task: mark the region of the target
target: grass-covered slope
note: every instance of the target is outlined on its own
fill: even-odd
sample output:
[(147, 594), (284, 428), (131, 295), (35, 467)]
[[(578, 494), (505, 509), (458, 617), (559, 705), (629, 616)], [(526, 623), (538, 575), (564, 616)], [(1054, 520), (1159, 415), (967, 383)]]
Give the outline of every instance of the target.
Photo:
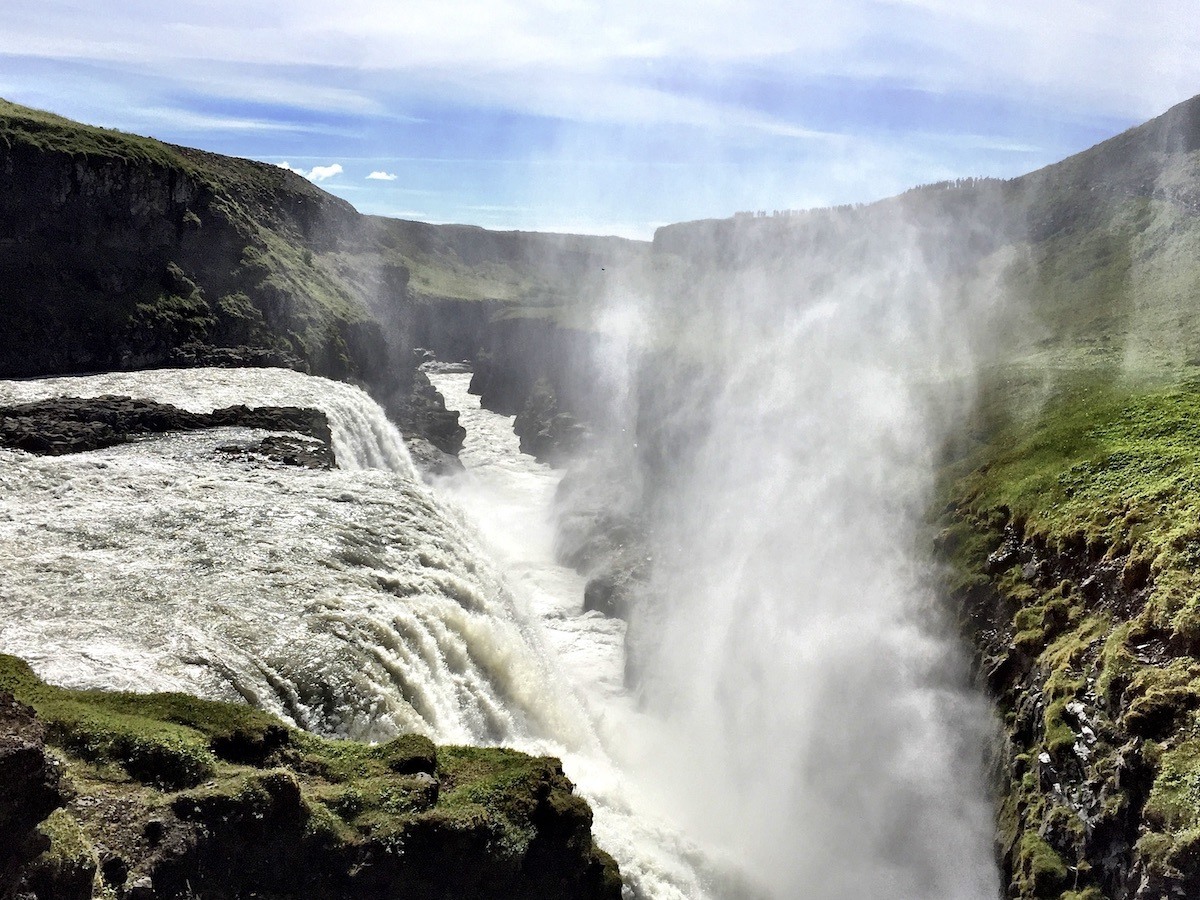
[[(22, 661), (0, 655), (0, 689), (36, 710), (36, 724), (11, 714), (11, 703), (0, 717), (0, 776), (12, 775), (10, 748), (24, 739), (26, 755), (43, 741), (61, 768), (38, 776), (57, 785), (59, 809), (42, 818), (30, 837), (13, 830), (6, 841), (32, 844), (21, 873), (0, 872), (0, 896), (20, 885), (42, 897), (138, 896), (146, 899), (191, 896), (462, 898), (619, 898), (620, 880), (615, 864), (591, 843), (591, 810), (574, 793), (557, 760), (531, 757), (510, 750), (435, 746), (424, 737), (409, 734), (376, 746), (325, 739), (286, 727), (274, 717), (248, 707), (205, 701), (179, 694), (146, 695), (71, 691), (42, 684)], [(0, 784), (0, 793), (12, 796), (26, 788), (36, 768), (26, 765), (20, 783)]]
[(766, 217), (746, 217), (675, 224), (658, 229), (654, 242), (656, 257), (685, 259), (687, 266), (663, 292), (667, 299), (692, 296), (708, 282), (729, 282), (745, 272), (755, 272), (790, 302), (802, 303), (844, 282), (847, 274), (882, 257), (908, 255), (916, 273), (973, 295), (992, 294), (1007, 306), (1012, 325), (1005, 351), (1057, 366), (1135, 366), (1148, 373), (1200, 360), (1200, 266), (1200, 96), (1196, 96), (1154, 119), (1062, 161), (1013, 180), (975, 179), (919, 187), (877, 203)]
[(246, 346), (280, 351), (322, 375), (372, 374), (383, 360), (383, 342), (364, 302), (319, 259), (358, 218), (353, 209), (294, 175), (276, 167), (179, 148), (150, 139), (74, 123), (54, 115), (0, 101), (0, 323), (7, 338), (0, 350), (0, 375), (24, 375), (161, 365), (184, 345)]
[(984, 411), (999, 414), (981, 425), (980, 443), (944, 471), (939, 546), (950, 565), (949, 588), (977, 648), (981, 671), (997, 698), (1008, 743), (1000, 768), (1000, 843), (1013, 897), (1138, 897), (1200, 890), (1200, 513), (1200, 382), (1175, 380), (1147, 385), (1099, 377), (1092, 372), (1064, 379), (1036, 408), (1010, 405), (1021, 385), (1005, 384)]
[(1200, 105), (1196, 98), (1090, 150), (1005, 186), (1020, 226), (1003, 283), (1007, 301), (1025, 318), (1027, 331), (989, 375), (967, 449), (943, 472), (939, 544), (950, 565), (950, 586), (1004, 719), (1007, 748), (999, 774), (1000, 846), (1012, 897), (1143, 897), (1200, 892), (1200, 465), (1200, 326), (1194, 313), (1200, 301)]

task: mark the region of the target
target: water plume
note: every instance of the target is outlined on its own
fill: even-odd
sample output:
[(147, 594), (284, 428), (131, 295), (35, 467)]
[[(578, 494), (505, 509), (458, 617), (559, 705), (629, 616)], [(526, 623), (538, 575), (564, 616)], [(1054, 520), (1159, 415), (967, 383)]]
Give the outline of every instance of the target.
[(964, 290), (954, 253), (973, 232), (957, 223), (933, 230), (908, 220), (909, 210), (898, 206), (790, 222), (752, 222), (722, 236), (717, 259), (698, 226), (656, 240), (691, 262), (689, 278), (660, 288), (659, 329), (629, 421), (638, 421), (645, 469), (655, 557), (655, 580), (630, 621), (630, 649), (643, 705), (666, 723), (666, 743), (628, 762), (699, 836), (738, 855), (775, 896), (835, 900), (866, 897), (982, 899), (999, 893), (992, 853), (993, 815), (981, 770), (989, 722), (984, 702), (968, 689), (965, 661), (941, 618), (919, 536), (942, 440), (970, 402), (975, 365), (983, 350), (993, 297)]

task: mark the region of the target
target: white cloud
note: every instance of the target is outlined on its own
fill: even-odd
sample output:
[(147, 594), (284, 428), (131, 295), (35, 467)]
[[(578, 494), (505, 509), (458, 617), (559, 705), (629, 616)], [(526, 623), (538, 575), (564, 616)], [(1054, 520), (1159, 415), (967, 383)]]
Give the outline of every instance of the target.
[(384, 171), (373, 171), (365, 177), (368, 180), (391, 181), (397, 180), (398, 176), (395, 174)]
[(343, 167), (337, 163), (325, 166), (316, 166), (309, 170), (292, 166), (286, 161), (275, 164), (279, 167), (300, 175), (313, 182), (321, 182), (340, 174), (344, 171)]
[[(285, 18), (266, 0), (218, 0), (195, 6), (114, 0), (103, 17), (80, 17), (75, 1), (44, 0), (6, 12), (0, 53), (141, 67), (205, 95), (217, 91), (269, 102), (286, 89), (287, 101), (317, 110), (346, 109), (375, 117), (401, 111), (404, 96), (473, 101), (481, 96), (503, 108), (563, 118), (632, 122), (668, 117), (714, 121), (726, 111), (716, 102), (698, 116), (694, 73), (703, 73), (718, 86), (726, 74), (764, 65), (784, 88), (830, 77), (878, 80), (937, 92), (968, 91), (1034, 100), (1079, 114), (1142, 116), (1190, 95), (1200, 83), (1200, 41), (1194, 0), (1145, 0), (1134, 9), (1126, 0), (854, 0), (605, 0), (450, 0), (434, 4), (388, 4), (373, 0), (345, 0), (332, 20), (325, 0), (293, 0)], [(741, 127), (803, 130), (804, 122), (745, 109)], [(347, 86), (332, 85), (325, 73), (356, 73)]]
[(315, 182), (320, 182), (328, 179), (340, 174), (344, 171), (340, 164), (335, 163), (327, 166), (317, 166), (310, 170), (306, 177)]

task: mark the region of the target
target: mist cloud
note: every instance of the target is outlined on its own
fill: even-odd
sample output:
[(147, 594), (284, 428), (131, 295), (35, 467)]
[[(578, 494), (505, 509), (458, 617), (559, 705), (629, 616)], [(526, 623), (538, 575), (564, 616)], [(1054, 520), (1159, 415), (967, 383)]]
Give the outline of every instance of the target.
[(373, 171), (365, 177), (368, 180), (391, 181), (397, 180), (398, 176), (395, 174), (382, 171)]
[[(690, 828), (742, 860), (779, 898), (979, 900), (999, 895), (992, 845), (994, 823), (982, 763), (990, 728), (986, 703), (967, 686), (967, 665), (937, 603), (920, 533), (941, 440), (970, 406), (975, 375), (992, 350), (994, 299), (986, 290), (960, 291), (953, 262), (965, 257), (970, 237), (993, 229), (999, 212), (984, 202), (976, 212), (931, 226), (911, 219), (901, 203), (720, 231), (721, 263), (713, 264), (716, 232), (697, 222), (661, 236), (664, 252), (681, 252), (681, 276), (651, 303), (638, 302), (636, 329), (656, 351), (641, 368), (624, 361), (631, 348), (620, 346), (602, 370), (618, 380), (631, 369), (653, 374), (621, 392), (629, 408), (614, 417), (613, 440), (637, 433), (636, 455), (650, 461), (643, 471), (654, 564), (652, 586), (633, 608), (629, 636), (641, 703), (665, 722), (667, 746), (648, 751), (636, 770), (671, 799)], [(615, 293), (614, 316), (630, 301)]]
[(288, 161), (277, 163), (278, 167), (296, 173), (313, 182), (322, 182), (343, 173), (344, 169), (341, 164), (335, 163), (324, 166), (316, 166), (308, 170), (291, 166)]

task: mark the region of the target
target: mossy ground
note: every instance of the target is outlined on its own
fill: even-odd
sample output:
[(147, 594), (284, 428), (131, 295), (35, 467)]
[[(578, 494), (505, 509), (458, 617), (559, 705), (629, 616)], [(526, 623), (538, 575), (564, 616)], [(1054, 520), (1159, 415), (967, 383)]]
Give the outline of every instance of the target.
[(964, 618), (972, 605), (995, 610), (986, 624), (972, 623), (984, 670), (1006, 673), (994, 686), (1014, 751), (1002, 780), (1000, 841), (1017, 897), (1088, 896), (1106, 883), (1095, 858), (1096, 834), (1124, 827), (1137, 842), (1134, 864), (1157, 876), (1194, 878), (1200, 835), (1200, 617), (1200, 383), (1181, 371), (1167, 381), (1140, 383), (1097, 369), (1058, 375), (1049, 389), (1035, 392), (1017, 376), (981, 408), (976, 434), (979, 443), (943, 470), (939, 543), (950, 562), (950, 593), (964, 601)]
[[(290, 728), (272, 716), (249, 707), (203, 700), (183, 694), (139, 694), (68, 690), (44, 684), (20, 659), (0, 654), (0, 688), (32, 707), (47, 727), (47, 743), (60, 754), (73, 790), (84, 799), (56, 812), (43, 826), (53, 843), (41, 864), (74, 866), (91, 852), (92, 841), (110, 845), (133, 838), (116, 836), (167, 812), (183, 821), (271, 821), (292, 808), (290, 823), (302, 827), (302, 839), (323, 847), (374, 847), (374, 852), (399, 853), (414, 840), (423, 846), (474, 847), (481, 855), (473, 864), (517, 872), (544, 824), (545, 804), (570, 807), (577, 823), (591, 822), (585, 802), (572, 794), (558, 761), (500, 748), (436, 747), (424, 736), (409, 734), (375, 745), (324, 738)], [(615, 865), (587, 840), (579, 859), (591, 859), (617, 879)]]
[(71, 155), (107, 157), (135, 163), (149, 163), (166, 167), (185, 169), (188, 163), (169, 146), (153, 139), (136, 136), (115, 130), (83, 125), (52, 113), (23, 106), (0, 99), (0, 142), (10, 145), (17, 143), (27, 144), (46, 151), (67, 153)]

